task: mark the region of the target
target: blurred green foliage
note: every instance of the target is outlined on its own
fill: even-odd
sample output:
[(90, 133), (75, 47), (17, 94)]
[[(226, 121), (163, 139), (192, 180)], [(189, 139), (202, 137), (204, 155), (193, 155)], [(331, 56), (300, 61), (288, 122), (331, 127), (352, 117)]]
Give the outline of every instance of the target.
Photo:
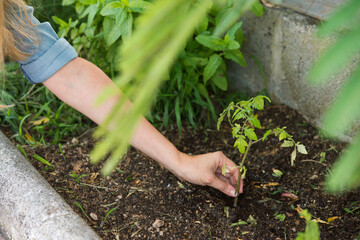
[[(320, 38), (325, 37), (334, 37), (336, 40), (334, 44), (328, 48), (321, 56), (309, 74), (309, 78), (311, 82), (318, 83), (329, 81), (335, 75), (341, 71), (353, 61), (355, 56), (359, 56), (360, 44), (360, 1), (356, 0), (350, 0), (340, 9), (333, 14), (331, 18), (327, 21), (319, 28), (318, 35)], [(326, 114), (324, 124), (324, 130), (327, 135), (331, 137), (337, 137), (342, 135), (349, 131), (356, 120), (359, 120), (360, 112), (359, 104), (360, 100), (360, 66), (357, 65), (352, 74), (342, 88), (331, 107)], [(360, 134), (357, 134), (354, 141), (348, 149), (340, 158), (338, 162), (334, 167), (327, 180), (327, 189), (331, 192), (337, 192), (342, 191), (360, 186)]]
[(305, 218), (306, 222), (305, 232), (298, 232), (297, 235), (296, 240), (319, 240), (320, 238), (320, 232), (318, 224), (315, 220), (312, 220), (312, 216), (311, 215), (308, 211), (309, 210), (305, 209), (301, 211), (300, 216), (304, 218)]
[[(212, 79), (222, 77), (218, 75), (223, 69), (220, 55), (224, 55), (226, 51), (230, 52), (228, 56), (235, 53), (231, 51), (239, 51), (240, 44), (236, 39), (235, 33), (229, 33), (236, 24), (233, 18), (229, 19), (226, 17), (239, 11), (239, 5), (251, 10), (254, 5), (260, 4), (257, 0), (247, 1), (240, 0), (218, 1), (204, 0), (200, 1), (176, 0), (171, 1), (163, 0), (154, 0), (148, 9), (136, 19), (135, 31), (122, 42), (119, 52), (119, 60), (117, 68), (121, 74), (114, 81), (124, 92), (124, 96), (132, 100), (133, 104), (131, 109), (124, 109), (124, 98), (118, 104), (111, 115), (105, 123), (103, 128), (99, 128), (95, 134), (96, 137), (104, 137), (105, 140), (98, 143), (92, 153), (92, 159), (94, 163), (99, 162), (107, 153), (111, 152), (110, 156), (104, 166), (103, 171), (105, 175), (109, 174), (120, 161), (127, 148), (135, 126), (139, 118), (147, 113), (156, 99), (156, 94), (162, 83), (171, 77), (171, 67), (174, 66), (173, 76), (177, 75), (179, 80), (169, 80), (173, 85), (182, 84), (187, 80), (187, 88), (178, 89), (184, 92), (184, 99), (180, 99), (182, 92), (174, 92), (175, 103), (171, 106), (164, 106), (164, 116), (170, 107), (174, 106), (176, 120), (179, 127), (181, 120), (180, 109), (197, 103), (201, 94), (209, 104), (207, 97), (209, 90), (204, 86), (208, 83), (215, 87), (219, 88), (214, 82), (225, 89), (224, 85), (218, 83), (224, 80)], [(197, 61), (191, 56), (181, 55), (189, 40), (197, 28), (198, 32), (191, 44), (202, 48), (207, 47), (210, 52), (206, 61)], [(212, 31), (210, 18), (207, 19), (208, 23), (206, 28), (206, 19), (212, 11), (223, 13), (221, 14), (214, 14), (216, 25), (226, 24), (230, 29), (222, 29), (221, 33), (215, 36)], [(184, 73), (180, 66), (186, 66), (185, 70), (190, 69), (189, 62), (195, 70), (200, 72), (195, 78), (183, 79)], [(112, 121), (116, 121), (116, 128), (111, 132), (105, 131), (107, 124)], [(194, 95), (185, 94), (188, 88)], [(112, 90), (108, 90), (103, 96), (108, 96)], [(184, 111), (192, 115), (195, 111)], [(201, 72), (199, 67), (203, 67), (201, 79)], [(176, 59), (181, 61), (178, 65)], [(188, 96), (190, 101), (186, 103)], [(201, 55), (196, 57), (205, 58)], [(234, 32), (239, 29), (239, 24), (237, 28)], [(121, 118), (116, 116), (126, 116)], [(195, 99), (191, 99), (193, 95)]]

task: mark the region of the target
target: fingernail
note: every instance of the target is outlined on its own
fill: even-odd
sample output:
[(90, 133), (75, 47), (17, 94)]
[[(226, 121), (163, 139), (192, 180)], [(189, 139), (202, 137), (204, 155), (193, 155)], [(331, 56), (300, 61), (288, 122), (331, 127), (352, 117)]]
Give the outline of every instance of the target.
[(231, 190), (231, 192), (230, 192), (232, 196), (236, 197), (237, 195), (235, 190)]

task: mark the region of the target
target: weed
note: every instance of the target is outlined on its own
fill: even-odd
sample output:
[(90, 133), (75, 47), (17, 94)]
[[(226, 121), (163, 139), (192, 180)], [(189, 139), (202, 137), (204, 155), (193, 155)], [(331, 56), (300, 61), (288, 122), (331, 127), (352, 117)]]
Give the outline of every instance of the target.
[(280, 214), (276, 213), (274, 214), (275, 218), (276, 219), (280, 220), (282, 222), (285, 220), (286, 216), (285, 214)]
[(119, 207), (118, 205), (117, 207), (115, 207), (109, 210), (106, 214), (103, 220), (103, 222), (105, 222), (109, 215)]
[(345, 212), (347, 213), (354, 214), (358, 211), (360, 211), (360, 202), (358, 201), (354, 201), (356, 202), (352, 202), (347, 208), (344, 208)]
[[(231, 102), (225, 110), (220, 114), (217, 126), (219, 131), (220, 126), (225, 117), (226, 117), (232, 128), (232, 135), (235, 140), (234, 147), (236, 147), (242, 156), (242, 160), (238, 166), (239, 175), (236, 192), (239, 193), (240, 183), (241, 179), (245, 173), (244, 169), (244, 164), (247, 156), (252, 145), (265, 140), (271, 135), (275, 135), (279, 141), (283, 141), (281, 147), (293, 147), (290, 160), (293, 167), (297, 152), (303, 154), (307, 154), (305, 146), (294, 140), (290, 134), (285, 131), (286, 127), (272, 129), (268, 129), (260, 139), (255, 132), (255, 129), (263, 129), (258, 118), (255, 114), (255, 110), (263, 110), (265, 102), (264, 100), (271, 101), (268, 97), (259, 95), (247, 101), (241, 101), (236, 103)], [(225, 175), (230, 171), (225, 164), (222, 169), (222, 174)], [(235, 198), (234, 206), (237, 206), (238, 197)]]
[(58, 145), (59, 146), (60, 152), (64, 160), (66, 161), (66, 158), (62, 148), (62, 146), (60, 142)]
[(74, 200), (74, 204), (79, 207), (82, 212), (86, 217), (88, 220), (91, 220), (88, 215), (87, 215), (85, 211), (81, 205), (81, 204), (75, 201)]
[(75, 181), (76, 183), (80, 184), (81, 182), (81, 178), (88, 176), (87, 174), (77, 175), (76, 173), (72, 172), (73, 173), (69, 176), (72, 177)]
[(32, 157), (42, 163), (46, 164), (49, 169), (51, 169), (55, 166), (53, 165), (47, 161), (47, 160), (36, 154), (35, 153)]
[(23, 155), (28, 161), (29, 159), (24, 149), (21, 145), (17, 144), (16, 146), (17, 148)]
[(275, 169), (271, 169), (273, 170), (273, 172), (272, 176), (279, 178), (284, 174), (279, 170)]
[(245, 221), (238, 221), (240, 222), (233, 223), (229, 226), (232, 227), (233, 227), (241, 225), (245, 225), (249, 224)]

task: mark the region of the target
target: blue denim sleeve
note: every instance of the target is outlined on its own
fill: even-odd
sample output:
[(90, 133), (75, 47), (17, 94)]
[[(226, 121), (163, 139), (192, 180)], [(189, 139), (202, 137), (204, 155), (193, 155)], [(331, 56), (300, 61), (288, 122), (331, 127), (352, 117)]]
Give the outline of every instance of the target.
[(69, 62), (78, 56), (74, 48), (63, 38), (59, 38), (48, 22), (40, 23), (33, 15), (33, 7), (27, 7), (27, 14), (29, 17), (31, 22), (35, 25), (35, 29), (37, 36), (38, 44), (32, 44), (25, 50), (30, 53), (31, 53), (29, 57), (23, 61), (19, 61), (21, 69), (27, 79), (32, 83), (40, 83), (46, 80)]

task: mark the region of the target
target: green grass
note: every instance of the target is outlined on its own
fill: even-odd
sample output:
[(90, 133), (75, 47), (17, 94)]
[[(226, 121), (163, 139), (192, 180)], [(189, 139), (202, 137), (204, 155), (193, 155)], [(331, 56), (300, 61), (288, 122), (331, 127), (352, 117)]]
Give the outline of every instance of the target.
[(77, 136), (86, 130), (91, 126), (91, 121), (81, 114), (64, 103), (41, 84), (33, 85), (24, 78), (16, 62), (6, 63), (0, 79), (0, 105), (16, 105), (9, 108), (0, 110), (0, 125), (11, 129), (14, 133), (13, 137), (22, 144), (42, 145), (57, 144), (71, 137)]

